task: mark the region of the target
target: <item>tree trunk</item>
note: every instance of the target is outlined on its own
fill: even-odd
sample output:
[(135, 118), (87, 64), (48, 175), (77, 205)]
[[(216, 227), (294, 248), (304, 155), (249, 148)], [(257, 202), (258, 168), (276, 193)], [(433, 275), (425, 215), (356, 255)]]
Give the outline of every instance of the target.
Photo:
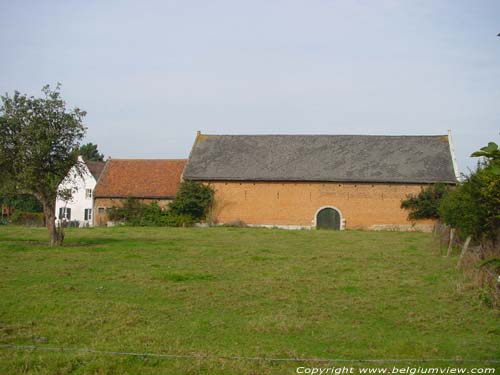
[(63, 242), (64, 237), (63, 228), (57, 226), (55, 220), (56, 220), (55, 209), (55, 201), (50, 201), (42, 200), (43, 208), (46, 224), (49, 233), (50, 243), (49, 241), (50, 246), (61, 246)]

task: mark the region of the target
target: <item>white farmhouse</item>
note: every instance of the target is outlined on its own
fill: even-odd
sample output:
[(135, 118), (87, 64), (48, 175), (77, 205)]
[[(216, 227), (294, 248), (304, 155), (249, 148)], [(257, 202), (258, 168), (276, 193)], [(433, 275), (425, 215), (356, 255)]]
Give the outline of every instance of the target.
[(59, 186), (58, 191), (71, 190), (71, 198), (67, 201), (60, 198), (56, 200), (56, 221), (58, 225), (64, 222), (71, 223), (80, 227), (93, 226), (93, 197), (94, 189), (105, 164), (105, 162), (85, 161), (80, 157), (78, 159), (82, 164), (83, 173), (80, 176), (74, 166), (68, 174), (68, 176)]

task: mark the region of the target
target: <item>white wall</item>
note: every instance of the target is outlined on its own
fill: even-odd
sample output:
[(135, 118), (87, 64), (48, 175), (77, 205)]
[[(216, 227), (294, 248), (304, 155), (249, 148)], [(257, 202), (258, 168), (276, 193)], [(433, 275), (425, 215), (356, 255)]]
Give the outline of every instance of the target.
[[(71, 209), (71, 221), (75, 220), (79, 221), (81, 227), (88, 226), (92, 226), (94, 213), (92, 210), (92, 217), (88, 220), (84, 221), (84, 209), (93, 209), (93, 195), (96, 181), (88, 169), (86, 165), (84, 167), (85, 172), (82, 177), (78, 175), (74, 166), (69, 173), (67, 178), (60, 184), (59, 190), (71, 188), (72, 190), (72, 198), (70, 201), (66, 202), (60, 199), (56, 200), (56, 222), (59, 223), (59, 209), (62, 207), (66, 207)], [(92, 189), (92, 197), (86, 197), (86, 189)], [(79, 161), (83, 161), (80, 157)], [(71, 176), (75, 176), (72, 179)]]

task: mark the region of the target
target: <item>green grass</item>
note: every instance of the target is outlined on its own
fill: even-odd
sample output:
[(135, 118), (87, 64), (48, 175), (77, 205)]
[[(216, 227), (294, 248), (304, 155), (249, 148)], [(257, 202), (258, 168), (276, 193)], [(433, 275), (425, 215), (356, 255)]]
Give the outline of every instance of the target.
[[(67, 230), (65, 246), (58, 248), (46, 247), (46, 230), (1, 226), (0, 234), (0, 343), (54, 347), (89, 348), (94, 350), (226, 356), (244, 356), (365, 359), (403, 358), (449, 358), (484, 359), (500, 358), (499, 313), (482, 305), (473, 290), (459, 288), (461, 275), (455, 270), (456, 258), (441, 257), (431, 235), (420, 233), (348, 231), (341, 232), (227, 228), (138, 228), (122, 227)], [(264, 362), (223, 359), (175, 359), (114, 356), (84, 353), (36, 352), (0, 348), (0, 374), (235, 374), (293, 373), (300, 363)]]

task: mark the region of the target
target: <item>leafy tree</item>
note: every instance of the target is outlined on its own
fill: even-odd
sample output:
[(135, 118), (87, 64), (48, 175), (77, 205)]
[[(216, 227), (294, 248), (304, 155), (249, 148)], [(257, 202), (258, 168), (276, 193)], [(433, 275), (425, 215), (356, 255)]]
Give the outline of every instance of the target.
[(489, 142), (488, 145), (475, 152), (470, 156), (475, 157), (484, 157), (487, 161), (487, 169), (495, 175), (500, 176), (500, 150), (497, 144), (493, 142)]
[(406, 199), (401, 202), (401, 208), (409, 210), (408, 218), (409, 220), (430, 219), (440, 219), (439, 209), (440, 203), (443, 197), (450, 191), (450, 187), (445, 184), (439, 183), (437, 184), (431, 185), (421, 190), (421, 192), (416, 196), (412, 194), (408, 195)]
[(87, 144), (81, 145), (79, 151), (79, 153), (85, 161), (104, 161), (104, 154), (100, 153), (98, 149), (98, 144), (88, 143)]
[(28, 212), (42, 212), (43, 210), (42, 204), (31, 194), (14, 194), (16, 195), (6, 196), (0, 197), (0, 204), (5, 205), (17, 211)]
[(478, 163), (478, 169), (465, 179), (456, 189), (443, 199), (439, 210), (442, 218), (445, 223), (459, 230), (464, 235), (470, 235), (476, 239), (481, 240), (490, 240), (495, 241), (498, 239), (500, 228), (500, 173), (498, 173), (500, 165), (500, 152), (496, 143), (490, 142), (487, 146), (472, 154), (473, 157), (484, 157), (485, 161)]
[(77, 108), (66, 110), (66, 104), (60, 94), (60, 83), (53, 91), (48, 84), (42, 88), (43, 97), (37, 98), (16, 91), (13, 96), (6, 95), (1, 97), (0, 114), (0, 169), (1, 173), (0, 188), (5, 192), (12, 192), (33, 194), (42, 204), (50, 239), (50, 245), (61, 245), (64, 238), (62, 228), (57, 227), (55, 223), (55, 205), (58, 194), (58, 185), (65, 178), (72, 167), (81, 175), (83, 170), (77, 159), (79, 147), (79, 143), (82, 139), (86, 130), (82, 123), (84, 117), (87, 113)]
[(191, 218), (194, 222), (205, 219), (213, 203), (214, 197), (214, 191), (211, 187), (195, 181), (184, 181), (181, 185), (174, 200), (170, 203), (170, 211), (174, 214), (178, 216)]

